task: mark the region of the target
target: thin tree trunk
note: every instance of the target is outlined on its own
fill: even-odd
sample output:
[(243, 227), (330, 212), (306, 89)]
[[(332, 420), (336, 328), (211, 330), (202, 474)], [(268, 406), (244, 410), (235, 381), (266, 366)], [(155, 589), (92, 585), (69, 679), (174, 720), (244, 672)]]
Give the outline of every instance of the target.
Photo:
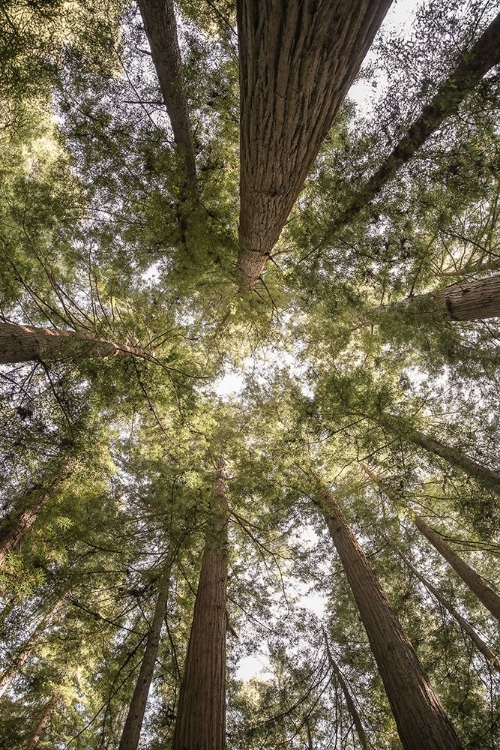
[(344, 695), (349, 713), (356, 729), (356, 730), (361, 747), (365, 750), (370, 750), (370, 745), (367, 738), (361, 719), (349, 690), (348, 686), (344, 678), (340, 669), (334, 659), (332, 654), (326, 633), (324, 633), (328, 661), (338, 680)]
[(169, 551), (160, 582), (158, 596), (143, 658), (139, 674), (120, 742), (119, 750), (136, 750), (138, 745), (146, 706), (160, 641), (161, 628), (167, 604), (172, 566), (172, 551)]
[(407, 163), (425, 142), (441, 125), (449, 117), (456, 114), (462, 101), (472, 92), (489, 70), (500, 62), (500, 13), (492, 22), (469, 51), (463, 51), (460, 56), (460, 61), (449, 77), (442, 82), (433, 98), (423, 109), (419, 117), (413, 121), (408, 130), (370, 179), (354, 194), (329, 231), (329, 236), (340, 230), (350, 223), (365, 206), (369, 204), (396, 173), (401, 166)]
[(237, 267), (241, 289), (253, 289), (276, 242), (309, 171), (392, 0), (295, 0), (291, 3), (284, 0), (238, 0), (238, 19), (241, 105), (240, 142), (240, 251)]
[(70, 478), (76, 467), (76, 459), (70, 459), (61, 471), (47, 486), (33, 489), (24, 501), (27, 507), (11, 519), (6, 520), (0, 531), (0, 568), (10, 551), (15, 548), (37, 519), (45, 503), (55, 495), (61, 485)]
[(463, 618), (447, 599), (417, 570), (394, 542), (389, 537), (384, 536), (388, 543), (396, 552), (407, 566), (427, 589), (433, 595), (458, 623), (462, 629), (472, 640), (480, 652), (484, 655), (486, 659), (495, 669), (500, 671), (500, 659), (490, 650), (488, 646), (475, 631), (465, 618)]
[(405, 426), (401, 426), (386, 418), (377, 418), (373, 420), (389, 431), (433, 454), (445, 459), (449, 463), (459, 468), (493, 492), (500, 495), (500, 472), (488, 468), (473, 460), (456, 448), (449, 446), (422, 432)]
[(227, 572), (227, 505), (225, 485), (224, 461), (218, 460), (214, 489), (211, 524), (206, 533), (203, 558), (179, 700), (172, 750), (226, 750), (225, 725), (226, 704), (225, 700)]
[(96, 338), (93, 334), (82, 332), (74, 332), (57, 329), (5, 323), (0, 323), (0, 364), (22, 362), (41, 359), (76, 359), (98, 357), (132, 357), (151, 358), (151, 353), (141, 348), (118, 344)]
[(445, 542), (441, 535), (434, 530), (420, 517), (415, 517), (415, 523), (419, 530), (435, 548), (448, 562), (463, 581), (495, 618), (500, 621), (500, 598), (490, 586)]
[(389, 306), (389, 308), (405, 310), (424, 320), (428, 317), (439, 320), (464, 321), (481, 320), (500, 316), (500, 275), (496, 275), (487, 278), (454, 284), (427, 294), (415, 296)]
[(38, 724), (25, 749), (26, 750), (33, 750), (38, 743), (56, 705), (60, 697), (59, 693), (54, 693), (46, 705), (43, 713)]
[(462, 747), (452, 725), (433, 690), (421, 666), (410, 642), (403, 630), (365, 556), (347, 523), (339, 504), (329, 491), (325, 491), (320, 504), (333, 541), (344, 568), (361, 616), (394, 716), (404, 750), (454, 750)]
[(158, 77), (160, 88), (171, 123), (175, 141), (183, 158), (188, 183), (194, 184), (196, 172), (194, 142), (189, 118), (187, 100), (185, 91), (181, 57), (178, 39), (174, 5), (173, 0), (138, 0), (146, 34), (149, 41), (153, 61)]

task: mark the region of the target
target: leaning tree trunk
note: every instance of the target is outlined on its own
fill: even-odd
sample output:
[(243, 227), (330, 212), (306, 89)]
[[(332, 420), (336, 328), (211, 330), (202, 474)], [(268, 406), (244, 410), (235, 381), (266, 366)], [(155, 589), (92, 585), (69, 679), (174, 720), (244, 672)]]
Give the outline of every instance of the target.
[(500, 62), (500, 13), (488, 27), (470, 50), (462, 51), (459, 63), (449, 76), (442, 82), (433, 98), (423, 109), (419, 117), (415, 119), (407, 131), (370, 179), (356, 191), (342, 212), (328, 232), (328, 237), (342, 229), (351, 222), (364, 207), (369, 204), (396, 173), (400, 167), (407, 163), (424, 143), (441, 125), (449, 117), (456, 114), (462, 101), (471, 93), (488, 71)]
[(500, 660), (474, 630), (467, 620), (461, 616), (444, 595), (429, 582), (413, 565), (410, 561), (393, 541), (389, 537), (384, 536), (388, 543), (396, 552), (407, 566), (427, 589), (432, 594), (457, 622), (461, 628), (472, 640), (480, 652), (484, 655), (486, 659), (495, 669), (500, 671)]
[(189, 117), (180, 50), (178, 40), (174, 5), (173, 0), (138, 0), (146, 34), (149, 40), (153, 62), (156, 70), (162, 94), (171, 123), (175, 141), (183, 158), (188, 183), (194, 184), (196, 176), (194, 141)]
[(330, 491), (325, 491), (320, 504), (333, 541), (342, 563), (359, 610), (393, 713), (403, 747), (407, 750), (454, 750), (462, 747), (450, 721), (433, 690), (424, 672), (409, 640), (404, 632), (364, 554), (348, 525), (340, 506)]
[(461, 321), (481, 320), (500, 316), (500, 274), (490, 277), (473, 281), (457, 283), (427, 294), (415, 296), (389, 306), (390, 309), (406, 311), (423, 320), (427, 318), (440, 320)]
[(73, 473), (77, 463), (75, 459), (70, 459), (65, 465), (61, 471), (48, 485), (33, 489), (23, 503), (27, 507), (11, 519), (5, 520), (3, 526), (0, 530), (0, 568), (10, 551), (14, 549), (36, 521), (43, 507), (56, 493), (64, 482), (68, 480)]
[(415, 517), (415, 523), (420, 531), (434, 547), (448, 562), (463, 581), (495, 618), (500, 621), (500, 598), (482, 578), (445, 542), (441, 535), (434, 530), (420, 517)]
[(253, 289), (276, 242), (309, 171), (392, 0), (293, 0), (238, 0), (238, 21), (240, 72), (240, 251), (237, 266), (240, 289)]
[(143, 658), (138, 678), (125, 723), (120, 743), (119, 750), (136, 750), (138, 745), (146, 706), (160, 641), (160, 634), (168, 597), (172, 563), (172, 552), (169, 550), (160, 582), (158, 596)]
[(40, 739), (53, 711), (60, 697), (60, 693), (54, 693), (46, 705), (40, 720), (25, 749), (26, 750), (34, 750)]
[(207, 530), (202, 564), (185, 664), (173, 741), (172, 750), (224, 750), (226, 746), (225, 737), (225, 719), (226, 709), (225, 694), (226, 638), (227, 617), (226, 610), (227, 588), (227, 504), (225, 486), (224, 461), (218, 460), (210, 526)]
[(74, 332), (57, 329), (5, 323), (0, 323), (0, 364), (25, 362), (30, 360), (49, 359), (77, 359), (99, 357), (130, 357), (151, 358), (151, 353), (141, 348), (111, 342), (97, 338), (92, 334), (84, 332)]

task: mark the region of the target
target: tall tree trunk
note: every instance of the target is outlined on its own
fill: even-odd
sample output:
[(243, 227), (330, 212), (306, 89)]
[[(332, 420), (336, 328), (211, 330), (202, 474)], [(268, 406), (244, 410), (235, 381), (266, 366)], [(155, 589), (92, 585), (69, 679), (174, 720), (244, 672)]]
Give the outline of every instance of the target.
[(82, 332), (74, 332), (57, 329), (5, 323), (0, 323), (0, 364), (11, 363), (16, 363), (40, 359), (75, 359), (99, 357), (132, 357), (151, 358), (151, 353), (141, 348), (118, 344), (96, 338), (93, 334)]
[(326, 633), (324, 633), (328, 661), (332, 669), (338, 680), (346, 701), (346, 704), (357, 733), (360, 745), (363, 750), (370, 750), (370, 744), (366, 735), (360, 716), (345, 680), (340, 669), (334, 659), (330, 647)]
[(0, 567), (2, 566), (8, 553), (17, 546), (20, 541), (33, 525), (46, 502), (54, 496), (62, 484), (69, 479), (76, 467), (76, 459), (70, 459), (56, 477), (47, 485), (33, 489), (23, 503), (26, 507), (11, 519), (4, 520), (3, 526), (0, 530)]
[(163, 573), (159, 586), (158, 596), (143, 658), (139, 674), (120, 742), (119, 750), (136, 750), (138, 745), (146, 706), (160, 641), (161, 628), (167, 604), (172, 566), (172, 551), (170, 550), (167, 555)]
[(42, 715), (38, 724), (25, 749), (26, 750), (34, 750), (40, 739), (53, 711), (60, 697), (59, 693), (54, 693), (46, 705)]
[(329, 237), (349, 224), (364, 207), (369, 204), (396, 173), (399, 168), (410, 160), (415, 153), (449, 116), (456, 114), (461, 103), (474, 89), (489, 70), (500, 62), (500, 13), (488, 27), (470, 50), (461, 52), (459, 63), (450, 75), (442, 82), (433, 98), (423, 109), (419, 117), (415, 119), (407, 131), (369, 180), (357, 190), (329, 230)]
[(149, 40), (153, 62), (157, 73), (160, 87), (165, 104), (171, 123), (175, 141), (180, 151), (184, 161), (187, 182), (193, 184), (196, 177), (195, 152), (192, 131), (190, 122), (182, 68), (182, 63), (178, 39), (174, 5), (173, 0), (138, 0), (146, 34)]
[(179, 700), (172, 750), (224, 750), (226, 746), (225, 735), (225, 712), (226, 629), (227, 625), (226, 605), (227, 595), (227, 505), (225, 485), (224, 461), (218, 460), (210, 525), (206, 533), (203, 558)]
[(500, 316), (500, 275), (496, 275), (487, 278), (454, 284), (427, 294), (415, 296), (389, 306), (389, 308), (406, 310), (425, 320), (426, 316), (439, 320), (464, 321), (481, 320)]
[(435, 455), (444, 459), (449, 463), (459, 468), (491, 491), (500, 494), (500, 472), (488, 468), (473, 460), (456, 448), (451, 447), (428, 435), (412, 428), (400, 425), (388, 418), (377, 417), (374, 421), (389, 431)]
[(334, 544), (341, 560), (359, 610), (394, 716), (404, 750), (454, 750), (462, 747), (452, 725), (433, 690), (420, 664), (411, 644), (403, 630), (365, 556), (348, 525), (341, 508), (329, 490), (325, 490), (320, 504)]
[(500, 598), (482, 578), (447, 544), (440, 534), (434, 530), (420, 517), (415, 517), (415, 523), (420, 531), (434, 547), (448, 562), (463, 581), (495, 618), (500, 621)]
[(309, 171), (392, 0), (295, 0), (291, 3), (284, 0), (238, 0), (241, 116), (240, 131), (240, 251), (237, 265), (240, 287), (249, 290), (253, 289), (276, 242)]
[(479, 650), (493, 667), (500, 671), (500, 659), (494, 654), (466, 620), (458, 612), (446, 598), (418, 571), (399, 548), (389, 537), (384, 536), (388, 543), (396, 552), (407, 566), (427, 589), (433, 595), (458, 623), (462, 629), (471, 639)]

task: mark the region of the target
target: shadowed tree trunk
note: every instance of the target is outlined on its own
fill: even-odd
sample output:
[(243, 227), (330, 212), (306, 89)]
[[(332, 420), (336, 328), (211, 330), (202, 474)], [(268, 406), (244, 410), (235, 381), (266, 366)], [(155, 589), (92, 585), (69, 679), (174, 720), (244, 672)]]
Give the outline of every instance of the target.
[(394, 716), (404, 750), (454, 750), (462, 747), (452, 725), (433, 690), (420, 664), (411, 644), (403, 630), (365, 556), (348, 525), (341, 508), (330, 491), (325, 490), (319, 503), (335, 546), (339, 555), (359, 610)]
[(345, 680), (340, 669), (334, 659), (330, 647), (326, 633), (324, 633), (328, 661), (332, 669), (338, 680), (346, 701), (347, 708), (355, 727), (362, 750), (370, 750), (371, 745), (369, 743), (358, 712), (355, 704)]
[(139, 674), (120, 742), (119, 750), (136, 750), (138, 745), (151, 682), (153, 675), (160, 639), (161, 628), (167, 604), (172, 564), (172, 552), (169, 550), (160, 582), (158, 596), (143, 658)]
[(189, 118), (180, 51), (177, 33), (177, 27), (173, 0), (137, 0), (150, 46), (153, 61), (157, 74), (161, 91), (171, 123), (175, 141), (184, 160), (187, 182), (193, 185), (196, 177), (195, 154), (193, 137)]
[(225, 485), (224, 461), (218, 460), (217, 466), (210, 525), (206, 531), (205, 545), (188, 646), (172, 746), (172, 750), (224, 750), (226, 746), (225, 732), (226, 701), (225, 696), (226, 644), (227, 615), (226, 610), (227, 588), (227, 505)]
[(500, 13), (488, 27), (470, 50), (462, 52), (459, 63), (450, 75), (442, 82), (433, 98), (423, 109), (419, 117), (413, 121), (407, 132), (400, 140), (369, 180), (356, 192), (328, 232), (329, 237), (349, 224), (364, 207), (369, 204), (396, 173), (399, 168), (410, 160), (416, 152), (447, 118), (457, 113), (459, 107), (463, 100), (471, 93), (488, 71), (500, 62)]
[(42, 715), (38, 724), (25, 749), (26, 750), (34, 750), (38, 743), (56, 705), (60, 697), (59, 693), (54, 693), (46, 705)]
[(500, 621), (500, 598), (482, 578), (453, 550), (448, 545), (439, 533), (434, 530), (420, 517), (416, 517), (415, 522), (419, 530), (441, 555), (445, 558), (462, 580), (496, 619)]
[(389, 306), (389, 309), (399, 309), (407, 311), (424, 320), (428, 317), (439, 320), (464, 321), (481, 320), (500, 316), (500, 274), (492, 277), (466, 282), (460, 282), (424, 295), (415, 296)]
[(118, 344), (96, 338), (93, 334), (82, 332), (75, 332), (43, 327), (36, 327), (6, 323), (0, 323), (0, 364), (25, 362), (30, 360), (47, 359), (77, 359), (99, 357), (137, 357), (151, 359), (151, 353), (141, 348)]
[(392, 0), (293, 0), (238, 0), (238, 32), (239, 36), (241, 116), (240, 131), (240, 250), (237, 268), (241, 289), (253, 289), (304, 183), (307, 175)]
[(75, 459), (70, 459), (59, 474), (47, 485), (33, 489), (24, 499), (23, 503), (26, 507), (11, 519), (10, 516), (3, 522), (3, 526), (0, 530), (0, 567), (2, 566), (8, 553), (15, 548), (23, 537), (29, 530), (36, 520), (46, 502), (54, 496), (62, 484), (69, 479), (76, 467), (77, 463)]
[(462, 629), (471, 639), (479, 650), (496, 670), (500, 670), (500, 659), (494, 654), (466, 620), (457, 611), (452, 605), (412, 564), (409, 560), (394, 542), (389, 537), (385, 536), (386, 541), (396, 552), (407, 566), (427, 589), (451, 615), (458, 623)]

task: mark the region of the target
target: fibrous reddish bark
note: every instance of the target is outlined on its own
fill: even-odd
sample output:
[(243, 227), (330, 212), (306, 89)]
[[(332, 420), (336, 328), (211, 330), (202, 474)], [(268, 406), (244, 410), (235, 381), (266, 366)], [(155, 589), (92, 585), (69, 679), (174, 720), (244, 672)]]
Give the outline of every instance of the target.
[(214, 488), (211, 521), (206, 533), (204, 553), (180, 693), (178, 710), (173, 739), (172, 750), (224, 750), (226, 746), (225, 729), (226, 700), (225, 693), (227, 602), (227, 502), (225, 490), (224, 461), (218, 461)]
[(42, 715), (37, 725), (35, 730), (27, 744), (25, 750), (34, 750), (40, 739), (53, 711), (60, 697), (59, 693), (54, 693), (46, 705)]
[(415, 522), (420, 531), (435, 548), (449, 563), (464, 582), (496, 619), (500, 621), (500, 598), (492, 588), (446, 543), (442, 536), (430, 527), (421, 517), (416, 517)]
[(364, 554), (353, 534), (338, 503), (330, 491), (325, 490), (319, 504), (323, 512), (331, 537), (339, 555), (359, 610), (393, 713), (404, 750), (458, 750), (461, 746), (453, 727), (431, 686), (422, 668), (410, 642), (403, 630)]
[(240, 251), (237, 267), (241, 289), (253, 289), (304, 183), (305, 179), (392, 0), (296, 0), (291, 3), (284, 0), (238, 0), (241, 114), (240, 165)]
[(424, 295), (415, 296), (396, 304), (396, 307), (401, 307), (410, 311), (414, 310), (416, 315), (423, 317), (430, 316), (440, 320), (465, 321), (480, 320), (500, 316), (500, 275), (496, 275), (487, 278), (471, 281), (457, 283)]
[(162, 577), (159, 585), (158, 596), (139, 674), (120, 742), (119, 750), (136, 750), (138, 745), (146, 706), (160, 641), (161, 628), (166, 608), (169, 590), (172, 561), (172, 553), (168, 552)]
[(132, 357), (151, 358), (151, 354), (144, 349), (99, 339), (92, 334), (84, 332), (74, 332), (57, 329), (14, 324), (10, 323), (0, 323), (0, 364), (15, 363), (41, 359), (77, 359), (99, 357)]

